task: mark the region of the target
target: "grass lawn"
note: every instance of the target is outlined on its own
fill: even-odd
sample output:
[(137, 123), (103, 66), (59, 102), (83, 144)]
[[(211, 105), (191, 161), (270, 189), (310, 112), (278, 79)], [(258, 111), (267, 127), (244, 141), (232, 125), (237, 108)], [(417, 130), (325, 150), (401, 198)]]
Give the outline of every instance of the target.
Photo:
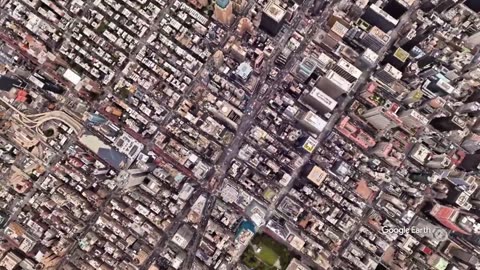
[(275, 265), (275, 264), (279, 258), (279, 255), (272, 249), (269, 246), (262, 244), (259, 245), (260, 250), (256, 255), (257, 257), (265, 263), (271, 266)]
[[(251, 244), (245, 251), (242, 255), (241, 261), (248, 267), (252, 269), (259, 270), (268, 270), (281, 269), (286, 269), (292, 257), (288, 249), (284, 246), (274, 240), (267, 235), (263, 234), (259, 234), (253, 238)], [(257, 250), (253, 250), (255, 246)]]

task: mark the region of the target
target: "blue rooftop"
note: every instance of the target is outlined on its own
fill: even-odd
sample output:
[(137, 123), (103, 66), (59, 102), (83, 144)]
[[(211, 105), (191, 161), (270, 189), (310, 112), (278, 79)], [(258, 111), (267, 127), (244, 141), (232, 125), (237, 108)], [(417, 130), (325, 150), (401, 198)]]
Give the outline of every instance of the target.
[(228, 0), (217, 0), (216, 3), (217, 5), (223, 9), (225, 9), (228, 5), (230, 1)]

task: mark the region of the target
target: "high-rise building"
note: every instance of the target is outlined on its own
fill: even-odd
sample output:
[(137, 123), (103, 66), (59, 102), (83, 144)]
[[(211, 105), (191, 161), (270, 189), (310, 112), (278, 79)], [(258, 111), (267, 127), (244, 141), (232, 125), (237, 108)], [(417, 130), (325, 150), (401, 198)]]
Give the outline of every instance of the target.
[(284, 66), (287, 62), (290, 57), (291, 53), (292, 55), (292, 51), (290, 48), (286, 47), (284, 47), (276, 59), (275, 58), (275, 63), (279, 65), (280, 66)]
[(344, 94), (348, 94), (351, 91), (352, 83), (348, 82), (345, 78), (341, 76), (331, 69), (326, 75), (322, 77), (317, 81), (316, 86), (317, 87), (329, 96), (334, 99), (338, 98)]
[(476, 185), (476, 177), (469, 175), (468, 176), (466, 172), (462, 172), (457, 170), (452, 170), (446, 169), (441, 172), (440, 175), (441, 178), (446, 180), (452, 184), (455, 187), (465, 191), (470, 190), (471, 185)]
[(360, 59), (361, 59), (363, 63), (367, 65), (367, 67), (373, 67), (376, 65), (378, 58), (379, 60), (379, 55), (374, 51), (369, 48), (367, 48), (361, 55)]
[(352, 64), (351, 64), (343, 58), (341, 58), (332, 68), (332, 70), (352, 84), (358, 80), (362, 74), (362, 71), (356, 67)]
[(438, 72), (435, 77), (431, 77), (425, 81), (422, 87), (422, 91), (429, 97), (442, 96), (444, 96), (452, 94), (455, 89), (449, 82), (446, 78), (442, 77)]
[(478, 45), (480, 45), (480, 32), (477, 32), (466, 39), (465, 42), (468, 45), (473, 48), (474, 47)]
[(428, 125), (428, 118), (421, 114), (419, 112), (414, 109), (410, 109), (402, 112), (399, 115), (399, 117), (402, 122), (404, 127), (413, 129)]
[(308, 80), (313, 73), (317, 67), (317, 62), (314, 58), (310, 57), (305, 57), (298, 65), (295, 71), (295, 76), (300, 82), (304, 82)]
[(402, 122), (396, 114), (396, 110), (398, 110), (398, 106), (399, 105), (395, 104), (390, 106), (379, 106), (366, 111), (361, 116), (371, 125), (378, 130), (385, 130), (393, 128), (398, 126), (402, 124)]
[(371, 25), (376, 26), (382, 30), (382, 31), (387, 32), (395, 28), (395, 27), (398, 23), (398, 20), (393, 17), (378, 6), (374, 4), (371, 4), (365, 11), (361, 17), (364, 21), (368, 22)]
[(464, 263), (468, 265), (473, 266), (477, 265), (479, 263), (479, 259), (478, 258), (475, 254), (470, 251), (467, 251), (458, 247), (452, 247), (449, 253), (455, 258)]
[(234, 12), (239, 13), (240, 13), (244, 10), (248, 3), (248, 1), (244, 0), (232, 0), (233, 8)]
[(314, 87), (311, 91), (301, 97), (301, 101), (304, 103), (308, 105), (313, 109), (320, 113), (325, 113), (330, 112), (336, 107), (337, 103), (336, 101), (320, 90), (318, 88)]
[(368, 33), (363, 33), (360, 38), (361, 38), (361, 44), (362, 44), (368, 48), (372, 49), (374, 51), (378, 51), (384, 47), (388, 42), (390, 40), (390, 36), (377, 27), (375, 26), (368, 31)]
[(307, 111), (307, 112), (300, 113), (300, 114), (297, 119), (298, 119), (300, 124), (310, 131), (317, 134), (321, 132), (326, 127), (327, 123), (326, 121), (322, 119), (322, 118), (311, 111)]
[(220, 67), (223, 65), (224, 61), (224, 55), (222, 51), (221, 50), (217, 50), (214, 54), (213, 56), (213, 60), (215, 67), (219, 68)]
[(245, 34), (245, 33), (249, 33), (251, 36), (254, 32), (254, 28), (253, 24), (250, 19), (246, 18), (247, 17), (242, 17), (239, 21), (237, 28), (237, 31), (241, 36)]
[(214, 18), (219, 22), (223, 24), (228, 26), (232, 23), (233, 19), (233, 10), (232, 3), (228, 0), (216, 0), (214, 8)]
[(442, 155), (432, 155), (430, 159), (426, 162), (425, 166), (430, 167), (428, 168), (441, 169), (446, 168), (452, 164), (450, 157), (444, 154)]
[(284, 22), (284, 18), (286, 14), (286, 10), (281, 7), (274, 1), (270, 1), (263, 10), (261, 18), (260, 27), (262, 29), (271, 35), (275, 36), (279, 32), (282, 27)]
[(480, 113), (480, 102), (474, 101), (476, 102), (465, 103), (456, 110), (460, 113), (477, 114), (479, 111)]
[(379, 70), (375, 73), (375, 77), (379, 79), (382, 82), (388, 85), (402, 78), (402, 72), (397, 69), (391, 65), (390, 64), (386, 64), (383, 68)]
[(464, 140), (461, 145), (463, 149), (464, 149), (471, 153), (475, 153), (476, 151), (480, 150), (480, 135), (474, 133), (470, 133)]
[(447, 228), (455, 232), (461, 233), (464, 234), (469, 234), (468, 230), (469, 229), (460, 227), (458, 223), (457, 225), (457, 220), (460, 216), (460, 212), (458, 209), (441, 205), (436, 203), (430, 211), (430, 215), (431, 215), (440, 223)]
[(444, 117), (434, 118), (430, 123), (433, 127), (442, 132), (446, 132), (456, 130), (462, 130), (467, 126), (466, 122), (457, 116), (447, 116), (449, 117)]
[(314, 165), (307, 176), (307, 179), (314, 183), (314, 184), (318, 186), (322, 185), (323, 181), (328, 177), (328, 173), (326, 172), (321, 168), (315, 165)]

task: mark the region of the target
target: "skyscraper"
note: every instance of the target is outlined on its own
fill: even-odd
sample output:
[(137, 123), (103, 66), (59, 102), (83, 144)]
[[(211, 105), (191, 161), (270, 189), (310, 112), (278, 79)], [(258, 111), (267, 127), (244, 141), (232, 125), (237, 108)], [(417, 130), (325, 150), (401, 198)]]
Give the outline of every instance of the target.
[(284, 18), (286, 14), (286, 10), (279, 6), (274, 1), (270, 1), (263, 10), (260, 24), (260, 28), (262, 29), (271, 35), (275, 36), (279, 32), (282, 27), (284, 22)]
[(395, 112), (396, 109), (398, 109), (398, 105), (394, 105), (389, 107), (381, 106), (376, 107), (371, 109), (364, 112), (362, 116), (365, 120), (375, 128), (380, 130), (390, 129), (402, 124), (402, 121), (398, 117)]
[(368, 33), (366, 33), (362, 34), (361, 39), (361, 43), (374, 51), (377, 51), (387, 44), (390, 39), (390, 36), (388, 35), (380, 29), (375, 26), (370, 29)]
[(331, 69), (326, 75), (321, 78), (317, 81), (316, 86), (325, 93), (332, 98), (335, 99), (339, 97), (343, 94), (347, 94), (351, 91), (352, 83), (351, 83), (343, 77)]
[(468, 230), (464, 230), (466, 229), (460, 227), (457, 223), (457, 219), (459, 219), (459, 216), (460, 212), (458, 209), (441, 205), (439, 204), (435, 204), (431, 210), (430, 213), (436, 220), (444, 226), (453, 231), (464, 234), (469, 234)]
[(393, 66), (389, 64), (386, 64), (383, 68), (376, 72), (375, 77), (376, 77), (382, 82), (388, 85), (402, 78), (402, 72), (397, 69)]
[(451, 165), (451, 159), (446, 155), (434, 155), (426, 162), (425, 166), (436, 169), (446, 168)]
[(233, 17), (233, 10), (232, 3), (228, 0), (217, 0), (215, 3), (214, 14), (214, 18), (219, 22), (223, 24), (228, 26), (232, 23)]
[(321, 91), (317, 88), (313, 88), (310, 92), (306, 94), (301, 97), (301, 101), (306, 104), (307, 104), (313, 109), (320, 113), (325, 113), (330, 112), (336, 107), (337, 103), (337, 102), (330, 97), (328, 95)]
[(395, 28), (395, 27), (398, 23), (398, 20), (393, 17), (378, 6), (374, 4), (371, 4), (365, 11), (361, 18), (367, 22), (371, 25), (376, 26), (382, 30), (382, 31), (387, 32)]
[(415, 129), (428, 124), (428, 118), (421, 114), (417, 111), (414, 109), (409, 109), (411, 110), (404, 111), (399, 114), (399, 116), (405, 128), (411, 128)]
[(307, 111), (309, 112), (304, 112), (299, 115), (298, 118), (300, 124), (310, 131), (314, 133), (319, 134), (326, 126), (327, 122), (317, 115), (311, 111)]

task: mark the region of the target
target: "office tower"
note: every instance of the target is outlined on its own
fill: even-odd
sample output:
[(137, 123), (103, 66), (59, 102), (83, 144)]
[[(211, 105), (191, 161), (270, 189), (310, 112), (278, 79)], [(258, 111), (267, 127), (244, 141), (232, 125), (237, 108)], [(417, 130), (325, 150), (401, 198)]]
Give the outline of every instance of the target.
[(275, 60), (275, 63), (278, 65), (283, 67), (287, 62), (291, 55), (292, 51), (290, 48), (286, 47), (284, 47), (279, 55)]
[(393, 17), (380, 8), (379, 6), (372, 4), (366, 9), (364, 13), (361, 17), (364, 21), (368, 22), (371, 26), (376, 26), (382, 30), (383, 32), (387, 32), (395, 28), (395, 27), (398, 23), (398, 20)]
[(204, 7), (208, 6), (209, 2), (208, 0), (189, 0), (188, 2), (194, 6), (195, 8), (199, 9), (203, 9)]
[(390, 36), (377, 27), (375, 26), (368, 31), (368, 33), (364, 33), (359, 37), (361, 38), (360, 43), (368, 48), (372, 49), (374, 51), (378, 51), (384, 47), (388, 42), (390, 40)]
[(472, 102), (466, 103), (459, 107), (456, 111), (457, 111), (460, 113), (464, 113), (475, 114), (479, 112), (480, 110), (480, 102), (474, 101), (476, 102)]
[(435, 72), (436, 76), (432, 77), (431, 77), (425, 81), (422, 87), (422, 92), (423, 90), (426, 95), (427, 96), (431, 97), (438, 96), (444, 96), (452, 94), (455, 89), (449, 82), (446, 78), (442, 76), (437, 71)]
[(295, 71), (295, 77), (302, 83), (308, 80), (313, 73), (317, 67), (317, 60), (311, 57), (305, 57), (298, 65)]
[(441, 155), (434, 155), (426, 162), (425, 166), (430, 168), (437, 169), (441, 169), (446, 168), (451, 165), (451, 160), (447, 155), (443, 154)]
[(414, 109), (410, 109), (399, 113), (399, 118), (402, 122), (404, 127), (412, 129), (415, 129), (420, 127), (425, 126), (428, 124), (429, 119)]
[(398, 110), (398, 106), (399, 105), (395, 104), (390, 106), (379, 106), (366, 111), (361, 116), (371, 125), (378, 130), (383, 130), (390, 129), (396, 127), (402, 123), (396, 114), (396, 110)]
[(214, 53), (213, 58), (213, 62), (216, 68), (218, 68), (222, 66), (224, 62), (224, 55), (222, 51), (220, 50), (218, 50)]
[(232, 0), (233, 8), (234, 12), (239, 13), (240, 13), (244, 10), (248, 3), (248, 1), (244, 0)]
[(470, 266), (474, 266), (478, 264), (479, 262), (479, 260), (477, 256), (473, 252), (469, 251), (465, 251), (465, 250), (458, 247), (452, 247), (449, 252), (453, 257), (466, 264)]
[(286, 10), (279, 6), (274, 1), (270, 1), (263, 10), (261, 18), (260, 27), (262, 29), (271, 35), (275, 36), (279, 32), (282, 27), (284, 22), (284, 18), (286, 14)]
[(309, 180), (317, 186), (321, 186), (323, 182), (329, 175), (328, 173), (321, 168), (315, 165), (311, 168), (311, 169), (308, 175), (307, 174), (307, 179)]
[(376, 52), (369, 48), (367, 48), (362, 54), (360, 58), (361, 61), (368, 67), (373, 67), (376, 65), (377, 61), (379, 58), (378, 54)]
[(417, 89), (412, 91), (405, 96), (402, 101), (403, 104), (408, 105), (418, 102), (422, 99), (423, 95), (423, 93), (422, 91)]
[(228, 26), (232, 23), (233, 17), (233, 10), (232, 3), (228, 0), (218, 0), (215, 2), (214, 11), (214, 18), (219, 22), (223, 24)]
[(434, 118), (430, 123), (433, 127), (442, 132), (446, 132), (456, 130), (463, 130), (466, 126), (466, 122), (457, 116), (447, 116), (449, 117), (444, 117)]
[(466, 154), (462, 161), (457, 167), (458, 169), (469, 172), (472, 171), (476, 171), (480, 169), (479, 167), (480, 163), (480, 154)]
[(302, 102), (306, 104), (318, 112), (323, 114), (324, 113), (330, 112), (336, 107), (337, 103), (334, 99), (331, 98), (320, 90), (318, 88), (314, 87), (310, 92), (304, 95), (300, 98)]
[(144, 169), (132, 169), (128, 170), (121, 170), (117, 177), (118, 186), (122, 187), (124, 189), (128, 189), (136, 186), (142, 184), (147, 177), (149, 173), (149, 171)]
[(448, 181), (455, 187), (466, 191), (470, 189), (470, 186), (475, 185), (476, 185), (476, 177), (474, 176), (469, 175), (465, 172), (460, 171), (456, 170), (450, 170), (446, 169), (448, 170), (444, 170), (440, 173), (440, 177)]
[(471, 47), (473, 48), (474, 47), (478, 45), (480, 45), (480, 32), (476, 32), (478, 33), (473, 34), (465, 40), (465, 43)]
[(254, 32), (254, 28), (253, 24), (250, 19), (246, 18), (247, 17), (242, 17), (239, 22), (237, 27), (237, 31), (241, 36), (245, 34), (247, 31), (251, 36)]
[(237, 78), (242, 82), (247, 82), (249, 77), (253, 70), (253, 69), (249, 63), (250, 62), (242, 62), (241, 64), (237, 66), (237, 68), (234, 73), (236, 78)]
[(331, 69), (326, 75), (322, 77), (317, 81), (316, 86), (318, 88), (332, 98), (335, 99), (345, 94), (347, 94), (351, 91), (352, 83), (348, 82), (345, 78), (341, 76)]
[(464, 140), (461, 145), (463, 149), (464, 149), (471, 153), (475, 153), (476, 151), (480, 150), (480, 135), (474, 133), (470, 133)]
[(334, 63), (334, 61), (331, 57), (326, 54), (322, 52), (317, 58), (317, 67), (321, 70), (325, 72), (327, 72), (327, 68), (333, 63)]
[(402, 72), (401, 72), (390, 64), (386, 64), (383, 68), (379, 70), (375, 73), (375, 77), (379, 79), (382, 82), (388, 85), (402, 78)]
[(317, 115), (311, 111), (307, 111), (307, 112), (300, 113), (297, 119), (298, 119), (299, 123), (311, 132), (318, 134), (326, 127), (327, 122)]
[(461, 215), (459, 210), (455, 208), (444, 206), (437, 203), (433, 207), (430, 211), (430, 215), (431, 215), (440, 223), (447, 228), (455, 232), (456, 232), (464, 234), (469, 234), (468, 228), (462, 228), (459, 223), (458, 225), (457, 222), (457, 218), (458, 220)]
[(362, 74), (362, 71), (360, 70), (352, 64), (351, 64), (343, 58), (341, 58), (332, 68), (332, 70), (352, 84), (358, 80)]
[(233, 44), (230, 48), (230, 52), (235, 60), (239, 62), (244, 62), (246, 58), (247, 54), (247, 52), (245, 48), (236, 44)]

